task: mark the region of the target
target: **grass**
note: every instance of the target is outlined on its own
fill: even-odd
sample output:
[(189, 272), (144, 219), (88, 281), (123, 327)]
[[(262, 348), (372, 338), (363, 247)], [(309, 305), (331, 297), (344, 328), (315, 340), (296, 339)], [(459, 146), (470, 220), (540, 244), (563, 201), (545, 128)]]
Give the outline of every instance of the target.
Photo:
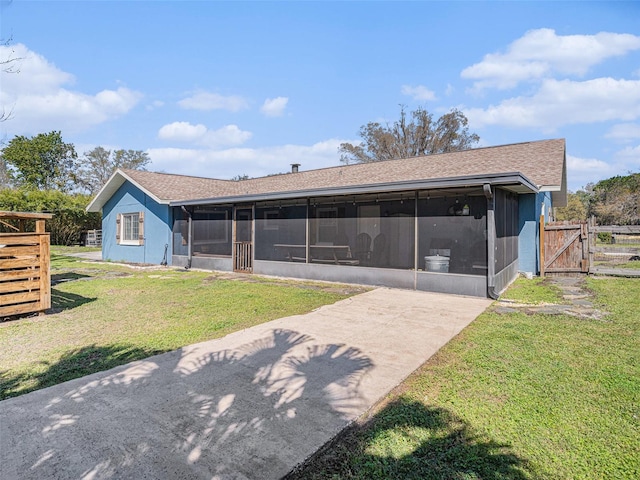
[(632, 260), (620, 262), (608, 260), (603, 261), (596, 261), (595, 266), (614, 268), (619, 269), (623, 269), (640, 270), (640, 260)]
[(194, 343), (223, 336), (229, 333), (277, 318), (307, 312), (364, 290), (360, 288), (318, 283), (277, 281), (253, 276), (236, 276), (169, 268), (137, 269), (106, 263), (90, 263), (58, 253), (67, 251), (55, 247), (52, 256), (52, 314), (8, 321), (0, 324), (0, 399), (12, 397), (139, 359)]
[(518, 303), (529, 304), (534, 304), (557, 303), (562, 301), (562, 294), (559, 288), (552, 283), (549, 278), (540, 278), (526, 279), (520, 276), (500, 298)]
[[(603, 320), (585, 320), (570, 316), (515, 313), (501, 314), (488, 310), (393, 392), (378, 408), (351, 428), (290, 478), (319, 479), (376, 479), (399, 478), (430, 479), (640, 479), (640, 365), (638, 361), (640, 329), (640, 281), (632, 279), (604, 279), (588, 279), (587, 286), (594, 294), (596, 304), (609, 313)], [(506, 295), (524, 303), (534, 303), (556, 298), (557, 294), (547, 282), (519, 280)]]
[(94, 247), (71, 245), (73, 246), (60, 246), (56, 245), (51, 247), (51, 251), (58, 255), (66, 255), (76, 253), (80, 253), (97, 252), (101, 251), (101, 247)]

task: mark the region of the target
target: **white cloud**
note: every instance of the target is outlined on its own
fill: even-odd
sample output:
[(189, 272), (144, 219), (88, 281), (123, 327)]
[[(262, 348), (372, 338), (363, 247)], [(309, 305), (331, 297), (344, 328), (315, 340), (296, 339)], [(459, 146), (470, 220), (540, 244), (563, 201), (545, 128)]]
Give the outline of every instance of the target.
[(590, 123), (608, 121), (632, 121), (640, 117), (640, 80), (618, 80), (610, 78), (599, 78), (582, 82), (549, 79), (544, 80), (540, 88), (534, 95), (510, 98), (497, 105), (492, 105), (485, 109), (473, 108), (464, 110), (473, 129), (488, 125), (499, 125), (517, 127), (533, 127), (551, 131), (563, 125)]
[(52, 94), (57, 92), (63, 84), (74, 84), (75, 78), (70, 73), (64, 72), (48, 61), (42, 56), (30, 50), (22, 43), (10, 46), (0, 46), (0, 59), (16, 59), (9, 64), (12, 72), (2, 74), (3, 92), (10, 92), (15, 95), (32, 94), (36, 91), (40, 94)]
[(172, 141), (191, 142), (201, 139), (207, 133), (207, 127), (201, 124), (193, 125), (187, 122), (174, 122), (161, 127), (158, 133), (158, 138), (164, 140)]
[(615, 167), (604, 161), (593, 158), (583, 158), (567, 155), (567, 176), (569, 183), (569, 190), (576, 191), (587, 185), (587, 183), (594, 183), (602, 179), (607, 178), (614, 175)]
[(146, 110), (150, 111), (163, 107), (165, 103), (164, 102), (159, 100), (155, 100), (146, 106)]
[(240, 145), (249, 140), (253, 136), (251, 132), (241, 130), (237, 125), (228, 125), (216, 130), (209, 130), (204, 124), (193, 125), (188, 122), (173, 122), (173, 123), (165, 125), (159, 129), (158, 136), (161, 140), (191, 143), (201, 146), (214, 147), (218, 147)]
[(607, 161), (594, 158), (583, 158), (567, 155), (567, 175), (570, 191), (576, 191), (590, 183), (596, 183), (601, 180), (605, 179), (618, 175), (626, 175), (630, 172), (640, 172), (640, 145), (633, 147), (627, 147), (615, 153), (612, 158)]
[(615, 125), (605, 134), (605, 138), (610, 138), (623, 141), (627, 140), (640, 139), (640, 124), (634, 123), (623, 123)]
[(408, 96), (412, 97), (415, 101), (429, 101), (436, 100), (435, 92), (422, 85), (412, 86), (406, 85), (402, 85), (401, 89), (401, 93)]
[(585, 75), (590, 68), (611, 57), (624, 55), (631, 51), (640, 49), (640, 36), (605, 32), (592, 35), (575, 35), (559, 36), (551, 29), (544, 28), (530, 31), (508, 46), (506, 53), (494, 53), (485, 55), (482, 61), (464, 69), (461, 73), (462, 78), (476, 80), (473, 87), (478, 90), (489, 87), (502, 89), (511, 88), (523, 81), (544, 78), (556, 73), (568, 75)]
[(455, 87), (452, 86), (454, 85), (449, 84), (448, 83), (445, 92), (445, 94), (448, 96), (452, 95), (455, 91)]
[(170, 173), (202, 176), (227, 179), (240, 174), (246, 174), (252, 177), (257, 177), (277, 173), (284, 173), (290, 171), (290, 163), (302, 163), (301, 170), (308, 170), (340, 165), (338, 150), (339, 145), (344, 142), (353, 142), (353, 140), (328, 139), (309, 146), (305, 145), (287, 145), (259, 148), (232, 148), (219, 150), (213, 149), (197, 149), (157, 148), (148, 150), (152, 162), (151, 169)]
[(577, 157), (571, 155), (567, 155), (567, 168), (570, 174), (574, 171), (590, 172), (591, 173), (595, 172), (599, 172), (603, 170), (608, 170), (611, 168), (607, 162), (593, 158), (589, 159)]
[(12, 110), (12, 118), (2, 125), (10, 134), (32, 134), (48, 130), (82, 131), (90, 127), (121, 116), (129, 112), (142, 98), (141, 94), (125, 87), (112, 90), (105, 89), (93, 95), (65, 88), (74, 83), (73, 75), (62, 71), (42, 56), (30, 50), (24, 44), (17, 44), (10, 47), (0, 45), (0, 58), (17, 58), (12, 72), (0, 71), (0, 81), (2, 85), (0, 92), (0, 105), (7, 110)]
[(283, 115), (286, 107), (288, 103), (288, 97), (277, 97), (272, 99), (267, 98), (264, 102), (260, 110), (265, 116), (272, 117), (278, 117)]
[(183, 99), (178, 102), (179, 106), (184, 109), (188, 109), (208, 111), (211, 110), (225, 110), (235, 112), (249, 108), (249, 102), (244, 98), (237, 95), (224, 96), (216, 93), (212, 93), (204, 91), (199, 91), (189, 97)]
[(633, 147), (629, 146), (620, 151), (616, 153), (616, 159), (618, 163), (618, 170), (622, 172), (635, 172), (640, 173), (640, 145)]

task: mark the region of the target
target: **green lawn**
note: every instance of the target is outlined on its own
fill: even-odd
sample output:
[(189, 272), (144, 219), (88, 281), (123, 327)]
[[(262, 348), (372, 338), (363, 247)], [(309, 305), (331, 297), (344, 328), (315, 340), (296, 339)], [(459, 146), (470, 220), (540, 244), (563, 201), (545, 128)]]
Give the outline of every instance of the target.
[[(602, 320), (587, 320), (569, 316), (531, 315), (520, 313), (499, 314), (488, 310), (399, 387), (373, 412), (348, 431), (292, 478), (323, 479), (640, 479), (640, 281), (633, 279), (588, 279), (587, 287), (595, 293), (595, 303), (610, 314)], [(544, 280), (530, 282), (520, 280), (506, 296), (525, 303), (540, 303), (559, 298)]]
[(355, 293), (362, 292), (362, 288), (319, 283), (275, 281), (254, 276), (244, 277), (168, 268), (138, 269), (106, 263), (91, 263), (55, 253), (68, 251), (54, 248), (52, 256), (52, 314), (0, 322), (0, 399), (14, 396), (190, 344), (214, 338), (280, 317), (308, 312), (322, 305), (332, 303)]
[(608, 260), (606, 261), (598, 261), (594, 262), (596, 267), (606, 267), (610, 268), (623, 269), (640, 270), (640, 260), (632, 260), (619, 262)]

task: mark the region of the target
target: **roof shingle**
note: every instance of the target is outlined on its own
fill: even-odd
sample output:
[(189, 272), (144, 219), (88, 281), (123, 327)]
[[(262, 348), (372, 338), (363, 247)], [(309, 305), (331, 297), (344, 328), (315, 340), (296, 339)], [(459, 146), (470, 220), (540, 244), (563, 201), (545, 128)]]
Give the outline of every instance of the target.
[(566, 191), (565, 139), (553, 139), (490, 147), (480, 148), (463, 151), (362, 164), (347, 165), (237, 181), (130, 170), (121, 170), (124, 174), (163, 203), (264, 194), (353, 187), (360, 185), (378, 185), (405, 182), (518, 173), (523, 175), (539, 188), (561, 191)]

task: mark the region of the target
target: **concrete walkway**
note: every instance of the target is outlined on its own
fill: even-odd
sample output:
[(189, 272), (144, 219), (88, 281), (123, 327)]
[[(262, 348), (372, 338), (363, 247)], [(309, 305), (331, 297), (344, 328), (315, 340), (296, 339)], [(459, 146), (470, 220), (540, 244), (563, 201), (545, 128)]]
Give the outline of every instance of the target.
[(65, 253), (65, 255), (69, 256), (83, 259), (87, 260), (98, 261), (102, 260), (102, 251), (78, 251), (80, 252), (69, 253)]
[(181, 349), (0, 402), (0, 478), (5, 479), (128, 478), (145, 479), (280, 479), (373, 405), (481, 313), (490, 304), (490, 300), (380, 288), (319, 309), (308, 314), (284, 318), (213, 340)]

